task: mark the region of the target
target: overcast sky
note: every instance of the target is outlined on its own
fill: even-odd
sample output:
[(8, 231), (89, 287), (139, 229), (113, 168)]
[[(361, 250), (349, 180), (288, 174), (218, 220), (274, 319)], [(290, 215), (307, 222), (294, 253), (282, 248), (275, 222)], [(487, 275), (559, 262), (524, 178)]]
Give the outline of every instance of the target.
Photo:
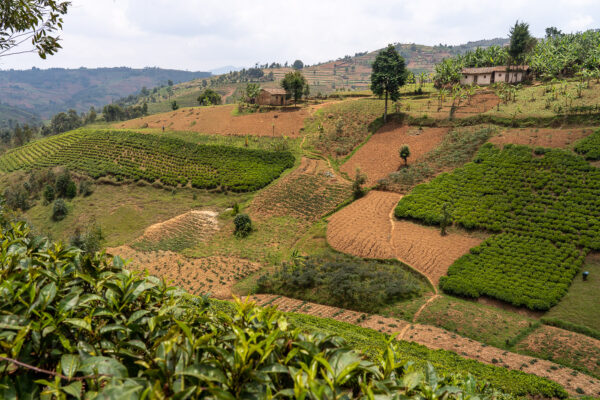
[(509, 28), (518, 19), (528, 22), (534, 35), (542, 38), (546, 26), (555, 26), (566, 32), (600, 28), (600, 0), (417, 0), (403, 1), (381, 0), (80, 0), (73, 0), (61, 34), (63, 49), (44, 61), (33, 55), (17, 55), (0, 59), (0, 69), (19, 69), (61, 67), (101, 67), (124, 66), (137, 67), (154, 66), (196, 71), (207, 70), (227, 65), (250, 66), (257, 62), (282, 62), (300, 59), (309, 64), (333, 59), (357, 52), (377, 49), (393, 42), (429, 44), (459, 44), (472, 40), (507, 37)]

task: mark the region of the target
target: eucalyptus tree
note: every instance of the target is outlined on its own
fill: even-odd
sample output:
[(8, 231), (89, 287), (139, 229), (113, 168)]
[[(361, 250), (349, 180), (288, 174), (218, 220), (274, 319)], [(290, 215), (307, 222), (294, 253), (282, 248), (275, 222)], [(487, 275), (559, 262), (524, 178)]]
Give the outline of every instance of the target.
[(371, 89), (373, 93), (379, 96), (385, 96), (384, 122), (387, 122), (388, 97), (393, 101), (397, 101), (400, 95), (399, 88), (405, 84), (407, 75), (404, 59), (400, 56), (394, 46), (390, 44), (378, 54), (372, 66), (371, 83)]

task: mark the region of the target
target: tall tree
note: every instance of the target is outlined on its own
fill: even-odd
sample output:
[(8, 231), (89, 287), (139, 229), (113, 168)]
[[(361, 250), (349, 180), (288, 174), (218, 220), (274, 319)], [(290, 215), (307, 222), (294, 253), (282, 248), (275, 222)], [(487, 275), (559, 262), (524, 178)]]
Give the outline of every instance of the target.
[(511, 63), (523, 63), (525, 54), (531, 50), (535, 46), (536, 40), (531, 35), (529, 31), (529, 24), (524, 22), (520, 22), (517, 20), (514, 26), (510, 30), (510, 42), (508, 52), (511, 58)]
[(397, 101), (399, 97), (399, 88), (405, 84), (406, 80), (406, 75), (405, 61), (396, 50), (394, 46), (390, 44), (387, 48), (381, 51), (377, 56), (373, 64), (371, 79), (371, 89), (373, 93), (379, 96), (385, 96), (384, 122), (387, 122), (388, 97), (393, 101)]
[[(2, 0), (0, 4), (0, 58), (21, 53), (37, 52), (41, 58), (45, 59), (47, 55), (52, 55), (61, 48), (59, 42), (60, 38), (54, 33), (62, 29), (63, 17), (71, 4), (69, 1), (45, 0)], [(18, 50), (17, 46), (30, 41), (33, 48), (26, 50)]]
[(304, 63), (300, 60), (295, 60), (292, 66), (294, 69), (299, 70), (304, 68)]
[(305, 91), (305, 88), (308, 84), (303, 74), (299, 71), (294, 71), (286, 74), (284, 78), (281, 83), (282, 88), (286, 91), (288, 95), (294, 98), (295, 105), (301, 98)]

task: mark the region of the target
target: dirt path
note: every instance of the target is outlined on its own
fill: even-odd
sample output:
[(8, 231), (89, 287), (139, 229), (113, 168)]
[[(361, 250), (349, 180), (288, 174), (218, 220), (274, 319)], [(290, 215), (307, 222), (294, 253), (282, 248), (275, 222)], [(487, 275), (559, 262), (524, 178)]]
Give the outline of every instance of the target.
[(330, 217), (327, 230), (327, 240), (332, 247), (339, 251), (366, 258), (395, 258), (411, 266), (426, 276), (435, 289), (438, 285), (440, 277), (445, 275), (449, 267), (454, 261), (474, 247), (481, 243), (481, 239), (453, 232), (442, 237), (438, 229), (421, 225), (407, 221), (397, 221), (393, 214), (394, 208), (402, 196), (395, 193), (372, 191), (363, 198), (354, 202)]
[[(577, 396), (577, 388), (583, 388), (588, 395), (600, 393), (600, 380), (579, 372), (552, 362), (511, 352), (483, 344), (437, 327), (418, 324), (411, 324), (402, 320), (337, 308), (274, 295), (250, 295), (250, 300), (254, 301), (260, 306), (273, 306), (284, 312), (293, 312), (316, 316), (322, 318), (329, 318), (390, 334), (396, 334), (399, 340), (411, 341), (425, 346), (432, 349), (441, 349), (454, 352), (463, 357), (472, 359), (485, 363), (521, 371), (550, 379), (560, 384), (573, 396)], [(434, 295), (429, 299), (428, 303), (433, 301), (438, 297)]]
[(412, 321), (415, 324), (418, 319), (418, 318), (425, 308), (427, 307), (433, 302), (437, 299), (441, 297), (437, 292), (437, 287), (436, 290), (436, 294), (435, 294), (428, 299), (417, 311), (414, 315)]

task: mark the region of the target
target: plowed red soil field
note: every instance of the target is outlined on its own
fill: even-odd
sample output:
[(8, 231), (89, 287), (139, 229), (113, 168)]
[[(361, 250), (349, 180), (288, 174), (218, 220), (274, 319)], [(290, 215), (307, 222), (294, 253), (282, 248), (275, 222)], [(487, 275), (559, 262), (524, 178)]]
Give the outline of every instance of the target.
[(445, 275), (450, 265), (458, 258), (480, 243), (482, 239), (471, 237), (456, 233), (450, 233), (442, 237), (438, 228), (427, 227), (406, 221), (397, 221), (393, 216), (393, 210), (402, 196), (394, 193), (371, 191), (368, 195), (344, 208), (332, 216), (329, 220), (327, 232), (327, 240), (332, 247), (339, 251), (365, 258), (396, 258), (418, 270), (430, 279), (436, 287), (440, 277)]
[(448, 132), (448, 128), (426, 128), (420, 129), (394, 123), (385, 126), (376, 132), (340, 169), (353, 178), (357, 167), (367, 176), (367, 185), (372, 186), (380, 179), (384, 178), (390, 173), (396, 171), (405, 164), (399, 156), (399, 150), (402, 145), (409, 145), (410, 151), (409, 164), (417, 162), (425, 154), (441, 143), (443, 136)]
[(351, 186), (349, 182), (338, 177), (328, 165), (322, 160), (303, 158), (299, 167), (274, 185), (268, 187), (256, 196), (250, 208), (251, 214), (265, 217), (276, 216), (291, 216), (308, 221), (313, 221), (334, 210), (337, 205), (349, 197), (351, 193)]
[(574, 142), (591, 134), (595, 130), (592, 128), (555, 129), (541, 128), (523, 128), (521, 129), (511, 129), (502, 131), (490, 139), (490, 142), (498, 145), (502, 145), (511, 143), (535, 147), (540, 146), (554, 148), (564, 148), (574, 143)]
[(258, 113), (236, 116), (232, 115), (237, 105), (185, 108), (170, 112), (153, 115), (115, 124), (114, 127), (121, 128), (137, 129), (146, 127), (160, 129), (164, 126), (168, 130), (192, 131), (209, 134), (232, 135), (283, 136), (294, 137), (300, 136), (300, 130), (304, 125), (304, 120), (311, 114), (307, 108), (291, 108), (287, 110)]
[(235, 283), (261, 268), (260, 265), (249, 261), (230, 257), (222, 257), (218, 256), (202, 258), (188, 258), (174, 252), (168, 251), (142, 252), (127, 246), (106, 249), (108, 254), (117, 255), (126, 260), (132, 260), (128, 268), (142, 271), (146, 270), (152, 275), (166, 279), (194, 294), (209, 294), (213, 297), (220, 299), (230, 299), (232, 295), (232, 288)]

